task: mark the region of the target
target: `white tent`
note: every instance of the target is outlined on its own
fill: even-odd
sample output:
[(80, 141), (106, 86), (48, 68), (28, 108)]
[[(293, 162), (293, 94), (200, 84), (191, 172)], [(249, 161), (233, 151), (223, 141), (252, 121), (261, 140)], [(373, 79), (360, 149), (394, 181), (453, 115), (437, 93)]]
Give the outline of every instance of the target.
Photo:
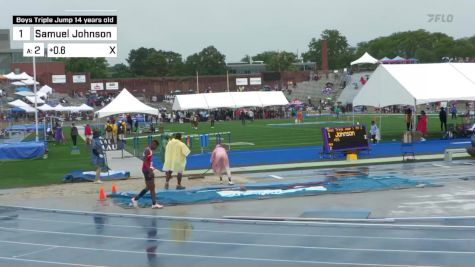
[(14, 72), (11, 72), (2, 76), (10, 80), (15, 80), (17, 76)]
[(47, 94), (51, 94), (52, 93), (52, 89), (51, 87), (47, 85), (43, 85), (38, 91), (39, 92), (43, 92)]
[(270, 91), (266, 92), (256, 91), (251, 92), (234, 92), (212, 93), (199, 94), (177, 95), (175, 98), (172, 109), (177, 110), (206, 109), (223, 108), (259, 107), (288, 105), (288, 101), (281, 91)]
[(8, 103), (11, 106), (20, 108), (24, 110), (28, 113), (32, 113), (35, 112), (35, 109), (23, 101), (18, 99)]
[(83, 104), (78, 107), (78, 110), (81, 111), (92, 111), (95, 109), (92, 107), (88, 106), (88, 105), (83, 103)]
[(205, 97), (208, 108), (208, 109), (223, 108), (233, 108), (235, 107), (235, 103), (232, 97), (229, 93), (207, 93), (205, 94), (201, 94)]
[(283, 92), (279, 91), (260, 91), (256, 92), (262, 104), (262, 107), (273, 106), (284, 106), (289, 104), (289, 103)]
[(149, 106), (141, 102), (131, 94), (128, 90), (124, 88), (118, 96), (107, 105), (103, 108), (95, 113), (99, 118), (105, 117), (117, 114), (126, 113), (143, 113), (147, 114), (158, 115), (158, 109)]
[(12, 82), (11, 84), (17, 86), (22, 86), (26, 85), (26, 84), (20, 81), (14, 81), (16, 82)]
[(368, 106), (383, 107), (393, 105), (415, 105), (433, 102), (443, 101), (466, 100), (475, 100), (475, 63), (462, 63), (458, 64), (444, 63), (438, 63), (434, 64), (415, 64), (381, 65), (377, 68), (368, 81), (360, 90), (353, 101), (353, 106), (358, 106), (363, 105)]
[(34, 85), (36, 83), (38, 86), (39, 82), (35, 81), (32, 79), (25, 79), (27, 80), (22, 80), (20, 81), (26, 85)]
[(58, 105), (54, 107), (54, 111), (63, 112), (67, 112), (71, 110), (67, 107), (63, 106), (60, 104), (58, 104)]
[[(37, 91), (37, 96), (45, 99), (47, 98), (47, 93), (43, 92), (41, 92)], [(33, 94), (34, 96), (34, 93)]]
[[(35, 96), (27, 96), (25, 97), (30, 103), (34, 104), (35, 100)], [(38, 96), (37, 97), (37, 104), (43, 104), (46, 102)]]
[(39, 110), (44, 111), (54, 111), (55, 109), (56, 108), (49, 106), (51, 105), (45, 104), (43, 105), (38, 107)]
[(261, 107), (262, 105), (261, 99), (258, 97), (256, 97), (256, 92), (230, 92), (230, 93), (232, 97), (235, 102), (235, 108), (252, 107)]
[(17, 99), (18, 100), (15, 100), (7, 103), (10, 105), (15, 107), (30, 106), (27, 103), (21, 100)]
[(172, 108), (174, 110), (182, 110), (203, 109), (208, 109), (208, 105), (204, 96), (206, 94), (190, 94), (186, 95), (177, 95), (174, 100), (174, 102)]
[(362, 64), (374, 64), (378, 63), (378, 60), (370, 55), (369, 53), (365, 52), (360, 58), (352, 62), (351, 61), (351, 65)]
[(32, 96), (36, 95), (32, 92), (24, 91), (20, 91), (22, 92), (16, 92), (13, 94), (25, 97), (28, 96)]
[(16, 75), (17, 78), (15, 79), (24, 80), (31, 80), (34, 78), (30, 76), (25, 72), (20, 73), (22, 74)]

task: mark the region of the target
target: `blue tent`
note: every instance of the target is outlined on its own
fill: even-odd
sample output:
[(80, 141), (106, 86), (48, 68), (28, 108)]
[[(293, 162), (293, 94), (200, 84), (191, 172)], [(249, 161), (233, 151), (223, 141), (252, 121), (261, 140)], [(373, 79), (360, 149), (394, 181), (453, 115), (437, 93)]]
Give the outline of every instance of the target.
[(32, 92), (30, 88), (24, 87), (19, 87), (15, 89), (17, 93), (18, 92)]
[(11, 108), (10, 111), (13, 113), (21, 112), (25, 112), (25, 110), (19, 107), (13, 107), (15, 108)]
[(405, 58), (398, 56), (394, 57), (392, 60), (398, 61), (407, 60)]

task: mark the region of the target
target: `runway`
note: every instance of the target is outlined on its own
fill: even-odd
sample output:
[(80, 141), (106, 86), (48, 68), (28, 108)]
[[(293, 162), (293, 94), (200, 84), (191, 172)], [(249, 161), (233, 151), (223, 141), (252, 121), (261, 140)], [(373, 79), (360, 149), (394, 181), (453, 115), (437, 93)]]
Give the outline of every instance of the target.
[(0, 210), (0, 265), (65, 266), (225, 266), (233, 265), (252, 266), (405, 266), (467, 266), (475, 263), (475, 220), (468, 218), (435, 221), (429, 224), (414, 220), (389, 223), (355, 222), (296, 222), (248, 221), (202, 218), (183, 218), (160, 216), (160, 210), (153, 215), (115, 214), (25, 208), (2, 206)]

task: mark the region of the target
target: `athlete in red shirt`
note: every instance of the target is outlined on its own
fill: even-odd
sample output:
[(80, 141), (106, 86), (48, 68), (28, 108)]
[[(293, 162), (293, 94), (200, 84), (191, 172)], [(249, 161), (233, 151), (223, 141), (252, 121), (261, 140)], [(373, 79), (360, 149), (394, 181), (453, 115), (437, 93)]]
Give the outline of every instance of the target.
[(152, 164), (153, 151), (159, 146), (159, 142), (157, 140), (153, 140), (148, 147), (145, 148), (144, 153), (144, 158), (142, 166), (142, 171), (144, 175), (146, 187), (136, 196), (131, 199), (131, 201), (134, 207), (138, 207), (138, 200), (149, 191), (151, 195), (152, 201), (152, 209), (158, 209), (163, 208), (163, 206), (156, 203), (156, 196), (153, 170), (155, 169)]

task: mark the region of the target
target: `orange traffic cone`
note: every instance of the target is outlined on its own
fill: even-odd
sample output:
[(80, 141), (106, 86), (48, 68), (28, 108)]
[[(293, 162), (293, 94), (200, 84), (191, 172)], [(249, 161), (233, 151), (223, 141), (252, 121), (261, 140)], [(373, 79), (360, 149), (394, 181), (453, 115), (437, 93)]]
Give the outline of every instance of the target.
[(117, 187), (113, 182), (112, 187), (112, 192), (113, 194), (117, 193)]
[(99, 194), (99, 200), (100, 200), (102, 201), (106, 199), (106, 194), (104, 188), (105, 187), (100, 187)]

